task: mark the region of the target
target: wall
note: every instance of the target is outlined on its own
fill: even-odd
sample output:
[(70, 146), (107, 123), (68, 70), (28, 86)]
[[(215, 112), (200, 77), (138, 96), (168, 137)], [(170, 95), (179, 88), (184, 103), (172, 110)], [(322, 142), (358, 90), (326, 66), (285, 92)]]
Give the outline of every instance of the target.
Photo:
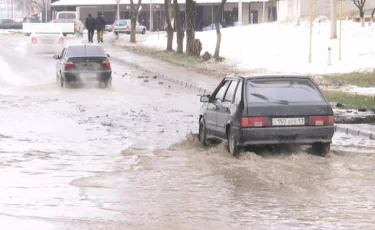
[[(310, 0), (281, 0), (279, 3), (279, 10), (280, 14), (279, 20), (298, 20), (296, 19), (308, 20), (310, 13)], [(322, 15), (329, 17), (330, 12), (330, 0), (314, 0), (314, 13), (315, 17)], [(352, 0), (343, 0), (343, 16), (348, 17), (356, 15), (358, 16), (359, 14), (358, 8), (353, 4)], [(370, 15), (372, 10), (375, 6), (375, 1), (370, 1), (368, 0), (365, 5), (365, 14)], [(337, 10), (337, 14), (339, 14), (339, 0), (336, 0), (337, 4), (336, 8)]]
[[(263, 23), (263, 4), (262, 2), (257, 2), (255, 3), (251, 3), (250, 8), (251, 11), (257, 11), (258, 13), (258, 23)], [(267, 1), (265, 4), (265, 20), (264, 22), (268, 22), (268, 8), (270, 5)], [(248, 16), (248, 20), (250, 16), (250, 14), (249, 13)], [(247, 10), (249, 9), (248, 7)]]

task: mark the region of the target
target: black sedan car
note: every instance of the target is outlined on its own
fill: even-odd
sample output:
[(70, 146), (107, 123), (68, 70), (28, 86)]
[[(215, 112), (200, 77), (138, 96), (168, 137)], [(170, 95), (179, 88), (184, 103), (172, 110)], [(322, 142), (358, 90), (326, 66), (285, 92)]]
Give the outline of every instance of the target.
[(0, 19), (0, 29), (14, 29), (21, 30), (23, 29), (23, 25), (22, 22), (17, 22), (12, 19)]
[(89, 81), (96, 81), (100, 83), (104, 84), (104, 87), (110, 87), (112, 80), (112, 71), (110, 62), (108, 58), (109, 56), (105, 52), (103, 47), (99, 45), (95, 44), (80, 44), (78, 45), (72, 45), (64, 48), (60, 55), (54, 55), (54, 59), (57, 59), (58, 61), (56, 65), (56, 74), (57, 80), (63, 88), (65, 84), (83, 84)]
[(312, 145), (313, 150), (324, 157), (329, 151), (334, 131), (334, 120), (332, 107), (326, 99), (317, 85), (308, 76), (290, 76), (273, 75), (269, 76), (231, 77), (224, 78), (212, 95), (202, 95), (200, 101), (204, 103), (201, 108), (199, 119), (199, 140), (203, 145), (207, 145), (209, 139), (216, 138), (227, 140), (230, 153), (237, 156), (241, 147), (285, 144)]

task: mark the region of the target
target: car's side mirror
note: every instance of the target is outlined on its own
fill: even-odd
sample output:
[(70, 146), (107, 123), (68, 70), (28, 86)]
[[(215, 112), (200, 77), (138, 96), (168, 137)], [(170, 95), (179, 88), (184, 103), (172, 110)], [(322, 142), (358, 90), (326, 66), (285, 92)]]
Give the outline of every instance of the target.
[(110, 58), (110, 56), (111, 55), (107, 54), (107, 57)]
[(210, 100), (209, 96), (205, 95), (200, 97), (200, 102), (209, 102)]
[(58, 55), (54, 55), (53, 58), (56, 59), (60, 59), (60, 56)]

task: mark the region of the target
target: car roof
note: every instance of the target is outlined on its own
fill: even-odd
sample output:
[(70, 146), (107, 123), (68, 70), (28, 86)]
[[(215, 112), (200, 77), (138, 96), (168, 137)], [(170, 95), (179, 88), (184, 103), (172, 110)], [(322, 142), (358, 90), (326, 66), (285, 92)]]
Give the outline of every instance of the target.
[(72, 47), (81, 47), (86, 46), (99, 47), (103, 47), (101, 45), (97, 44), (71, 44), (73, 45), (68, 45), (67, 48)]
[(251, 74), (249, 75), (242, 75), (244, 76), (238, 75), (231, 75), (224, 77), (227, 78), (234, 78), (249, 79), (261, 79), (274, 78), (272, 79), (279, 78), (287, 78), (304, 79), (311, 79), (310, 77), (306, 75), (290, 74)]

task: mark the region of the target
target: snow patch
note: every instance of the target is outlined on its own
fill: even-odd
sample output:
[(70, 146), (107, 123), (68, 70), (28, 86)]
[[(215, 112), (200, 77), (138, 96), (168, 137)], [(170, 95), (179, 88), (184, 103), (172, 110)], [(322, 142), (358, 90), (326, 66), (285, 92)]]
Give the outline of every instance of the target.
[[(339, 61), (339, 39), (330, 39), (330, 22), (326, 19), (318, 18), (314, 23), (313, 29), (312, 48), (312, 63), (308, 63), (309, 49), (309, 25), (308, 21), (301, 21), (297, 23), (280, 23), (280, 22), (225, 28), (221, 30), (222, 35), (221, 50), (220, 54), (225, 58), (227, 63), (239, 68), (247, 70), (256, 69), (267, 69), (268, 72), (287, 72), (305, 74), (320, 74), (359, 71), (374, 69), (373, 60), (375, 56), (375, 46), (372, 45), (375, 38), (375, 26), (367, 26), (362, 28), (360, 24), (352, 21), (346, 20), (343, 21), (342, 39), (342, 60)], [(154, 32), (144, 36), (137, 36), (138, 45), (143, 45), (164, 50), (166, 46), (167, 37), (165, 32)], [(201, 40), (203, 48), (202, 54), (207, 51), (213, 53), (215, 48), (216, 40), (216, 31), (205, 31), (203, 32), (196, 32), (196, 38)], [(328, 65), (328, 48), (331, 48), (331, 65)], [(174, 39), (174, 47), (176, 47), (176, 39)], [(123, 36), (128, 41), (128, 37)], [(184, 43), (186, 44), (186, 35)]]

